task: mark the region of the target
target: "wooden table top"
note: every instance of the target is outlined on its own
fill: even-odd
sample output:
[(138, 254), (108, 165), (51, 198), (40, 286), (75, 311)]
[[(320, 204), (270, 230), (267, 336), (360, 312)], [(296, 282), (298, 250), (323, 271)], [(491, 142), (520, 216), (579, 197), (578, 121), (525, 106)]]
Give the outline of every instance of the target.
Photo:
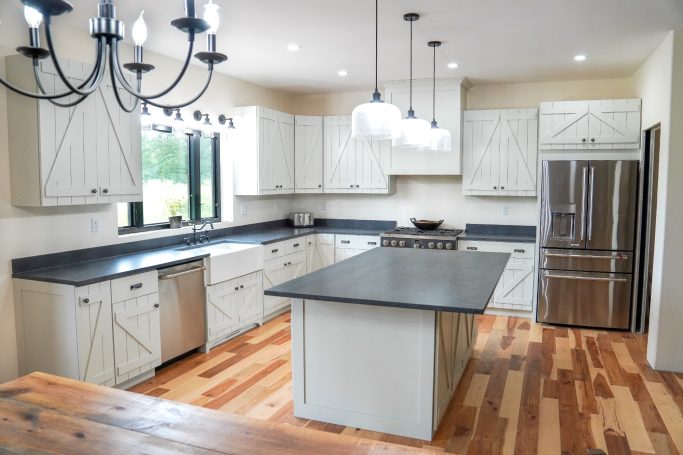
[(0, 386), (0, 452), (21, 453), (116, 454), (144, 453), (149, 454), (270, 454), (406, 454), (429, 453), (423, 450), (349, 436), (254, 420), (194, 406), (80, 382), (42, 373), (33, 373)]

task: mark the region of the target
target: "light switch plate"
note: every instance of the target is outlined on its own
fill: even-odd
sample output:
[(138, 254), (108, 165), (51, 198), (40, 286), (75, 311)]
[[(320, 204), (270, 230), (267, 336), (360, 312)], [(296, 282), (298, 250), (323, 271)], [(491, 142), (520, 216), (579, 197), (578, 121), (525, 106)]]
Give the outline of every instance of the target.
[(100, 232), (100, 228), (99, 219), (94, 217), (93, 216), (90, 220), (91, 228), (91, 232), (94, 233), (98, 233)]

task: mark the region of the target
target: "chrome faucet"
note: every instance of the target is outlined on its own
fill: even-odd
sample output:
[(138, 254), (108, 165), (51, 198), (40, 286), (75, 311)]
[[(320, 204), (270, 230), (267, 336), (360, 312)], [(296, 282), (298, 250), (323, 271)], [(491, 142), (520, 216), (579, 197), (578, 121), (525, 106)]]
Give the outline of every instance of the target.
[(198, 224), (193, 225), (192, 229), (193, 231), (192, 242), (195, 244), (200, 243), (208, 243), (210, 240), (209, 233), (207, 232), (201, 233), (197, 238), (197, 233), (202, 232), (205, 227), (209, 225), (211, 230), (215, 229), (214, 228), (213, 222), (209, 220), (205, 220), (201, 226), (197, 228)]

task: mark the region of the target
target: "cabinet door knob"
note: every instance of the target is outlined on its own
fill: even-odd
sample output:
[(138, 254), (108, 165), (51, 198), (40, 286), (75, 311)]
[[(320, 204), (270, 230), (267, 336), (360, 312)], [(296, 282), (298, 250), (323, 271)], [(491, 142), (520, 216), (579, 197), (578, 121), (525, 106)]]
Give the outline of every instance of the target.
[(239, 288), (242, 289), (244, 288), (244, 285), (240, 285)]
[(587, 139), (586, 138), (582, 138), (582, 142), (585, 143), (587, 142)]
[(355, 186), (352, 184), (351, 183), (350, 188), (353, 188)]
[(318, 187), (321, 188), (322, 186), (322, 184), (318, 184)]
[(236, 291), (240, 290), (239, 289), (239, 286), (237, 286), (233, 289)]
[(154, 303), (154, 308), (157, 309), (161, 306), (159, 305), (161, 304), (157, 303), (155, 305)]
[(356, 184), (356, 188), (359, 188), (361, 186), (358, 184)]
[(499, 188), (496, 186), (494, 186), (493, 189), (496, 190)]
[(591, 138), (591, 143), (595, 143), (596, 139), (595, 138)]
[(106, 188), (105, 188), (101, 191), (105, 194), (108, 194), (109, 190)]
[(500, 187), (502, 191), (503, 190), (506, 188), (503, 186)]
[(83, 301), (84, 304), (88, 304), (90, 303), (90, 299), (88, 298), (84, 298)]
[(97, 193), (97, 189), (95, 188), (96, 189), (91, 189), (91, 192), (92, 194), (96, 194)]

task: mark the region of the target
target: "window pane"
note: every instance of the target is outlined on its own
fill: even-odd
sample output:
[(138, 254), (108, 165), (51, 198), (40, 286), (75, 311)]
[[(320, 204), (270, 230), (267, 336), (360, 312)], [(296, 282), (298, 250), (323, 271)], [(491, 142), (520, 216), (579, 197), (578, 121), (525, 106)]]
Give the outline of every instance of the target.
[(189, 172), (188, 142), (187, 137), (177, 137), (172, 134), (153, 131), (147, 131), (142, 133), (143, 199), (144, 224), (148, 224), (168, 222), (168, 217), (177, 215), (182, 216), (184, 220), (189, 218), (188, 204)]
[(216, 216), (214, 196), (214, 185), (213, 142), (211, 138), (206, 137), (202, 137), (200, 141), (200, 180), (201, 202), (201, 218), (212, 218)]
[(129, 211), (130, 203), (117, 203), (117, 211), (118, 227), (128, 227), (131, 225), (131, 221), (129, 217)]

